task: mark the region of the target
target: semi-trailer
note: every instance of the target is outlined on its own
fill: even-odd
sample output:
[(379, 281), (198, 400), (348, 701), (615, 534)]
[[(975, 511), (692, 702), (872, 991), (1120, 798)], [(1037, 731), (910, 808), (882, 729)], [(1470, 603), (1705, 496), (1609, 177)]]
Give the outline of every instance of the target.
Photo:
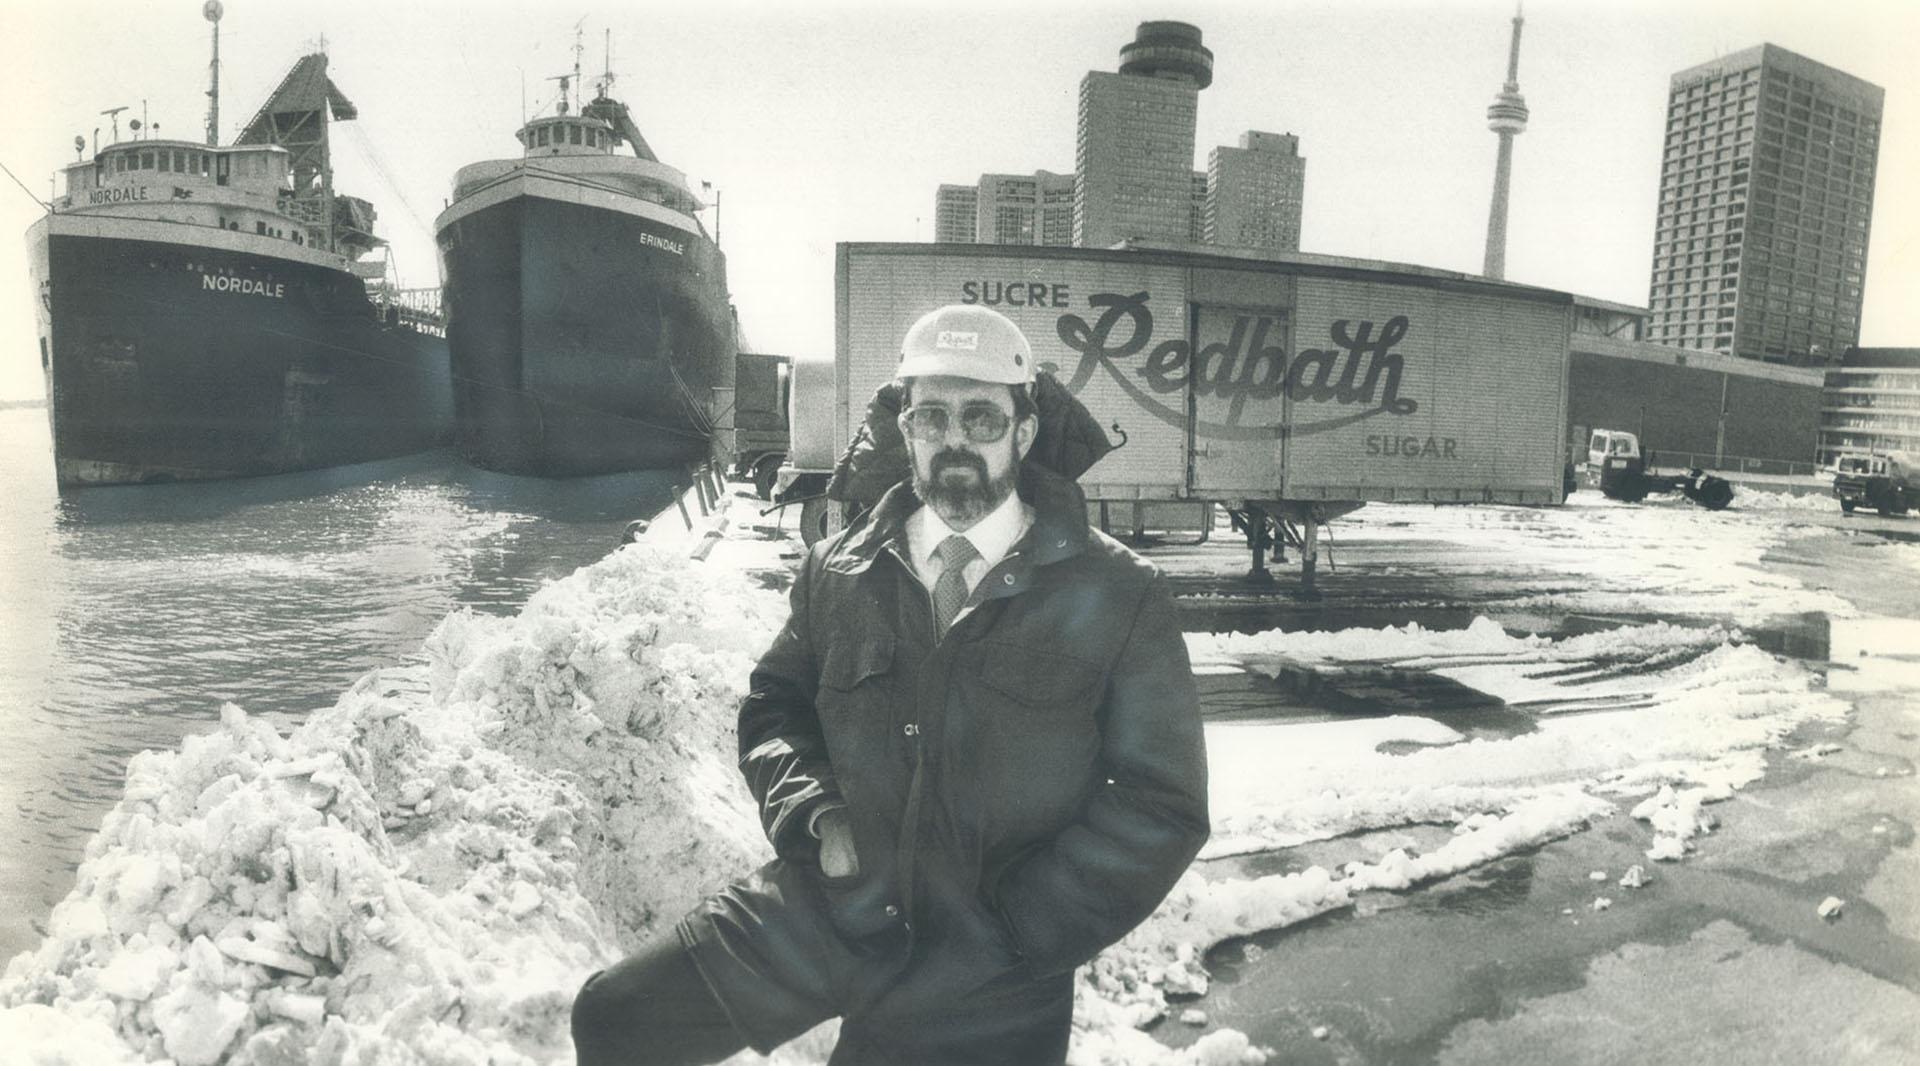
[[(892, 379), (906, 327), (925, 312), (952, 302), (987, 305), (1014, 319), (1032, 341), (1037, 365), (1060, 381), (1123, 444), (1077, 478), (1095, 516), (1157, 507), (1164, 516), (1226, 508), (1249, 539), (1256, 573), (1264, 573), (1264, 552), (1293, 530), (1309, 549), (1320, 522), (1368, 502), (1555, 504), (1563, 499), (1565, 419), (1572, 297), (1565, 293), (1432, 269), (1343, 258), (1165, 247), (1098, 249), (978, 245), (844, 243), (837, 248), (835, 357), (831, 367), (795, 368), (793, 462), (782, 471), (778, 499), (808, 501), (802, 529), (809, 539), (834, 529), (845, 516), (821, 494), (835, 460), (852, 438), (875, 390)], [(1314, 553), (1303, 551), (1303, 578), (1311, 586)]]

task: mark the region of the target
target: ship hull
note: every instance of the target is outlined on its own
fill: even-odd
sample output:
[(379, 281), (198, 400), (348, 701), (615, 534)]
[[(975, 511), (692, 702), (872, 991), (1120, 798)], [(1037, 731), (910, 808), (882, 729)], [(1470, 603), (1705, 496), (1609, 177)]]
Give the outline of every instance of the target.
[(721, 252), (703, 235), (642, 214), (610, 195), (559, 200), (528, 190), (539, 179), (528, 177), (498, 191), (485, 203), (456, 204), (442, 219), (438, 232), (454, 384), (457, 441), (465, 457), (476, 466), (509, 473), (563, 477), (666, 468), (705, 460), (711, 452), (712, 425), (733, 385), (735, 343)]
[(379, 317), (358, 277), (313, 255), (293, 259), (247, 249), (235, 235), (224, 247), (155, 239), (143, 227), (50, 216), (28, 233), (57, 478), (61, 487), (213, 479), (275, 474), (362, 462), (427, 450), (444, 441), (451, 428), (451, 390), (444, 337)]

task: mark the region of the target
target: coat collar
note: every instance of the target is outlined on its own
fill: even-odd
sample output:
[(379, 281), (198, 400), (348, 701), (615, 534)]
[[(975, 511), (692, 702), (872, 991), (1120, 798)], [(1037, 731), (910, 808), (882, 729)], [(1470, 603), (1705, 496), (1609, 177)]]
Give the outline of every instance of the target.
[[(1031, 566), (1044, 566), (1077, 555), (1086, 549), (1089, 539), (1085, 498), (1077, 484), (1035, 463), (1023, 462), (1016, 487), (1020, 498), (1035, 510), (1034, 523), (1025, 536), (1015, 543), (1009, 555)], [(845, 573), (863, 573), (882, 552), (897, 544), (901, 557), (905, 559), (906, 519), (923, 505), (907, 478), (889, 489), (871, 511), (859, 518), (823, 563), (827, 569)]]

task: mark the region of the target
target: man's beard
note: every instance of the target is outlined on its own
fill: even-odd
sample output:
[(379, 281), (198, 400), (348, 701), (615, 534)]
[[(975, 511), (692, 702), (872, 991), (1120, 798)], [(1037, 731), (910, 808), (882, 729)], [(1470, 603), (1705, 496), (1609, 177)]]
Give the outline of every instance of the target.
[[(915, 464), (914, 489), (919, 498), (951, 525), (967, 526), (977, 522), (998, 507), (1014, 490), (1014, 467), (1010, 466), (999, 478), (990, 478), (984, 457), (963, 449), (948, 447), (934, 454), (929, 461), (929, 476), (923, 477)], [(971, 476), (949, 475), (949, 471), (969, 471)]]

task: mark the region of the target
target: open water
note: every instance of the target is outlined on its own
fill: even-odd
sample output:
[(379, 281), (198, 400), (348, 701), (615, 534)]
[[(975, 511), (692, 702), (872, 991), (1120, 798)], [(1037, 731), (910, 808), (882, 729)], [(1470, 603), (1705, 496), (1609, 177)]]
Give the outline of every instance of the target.
[(328, 471), (217, 483), (55, 490), (46, 410), (0, 408), (0, 963), (39, 943), (50, 908), (68, 892), (84, 845), (121, 792), (127, 759), (145, 748), (176, 748), (185, 735), (212, 730), (228, 700), (286, 730), (370, 670), (407, 664), (437, 622), (453, 610), (510, 613), (544, 583), (592, 562), (617, 546), (626, 521), (654, 513), (671, 501), (671, 480), (662, 473), (551, 481), (478, 472), (443, 452)]

